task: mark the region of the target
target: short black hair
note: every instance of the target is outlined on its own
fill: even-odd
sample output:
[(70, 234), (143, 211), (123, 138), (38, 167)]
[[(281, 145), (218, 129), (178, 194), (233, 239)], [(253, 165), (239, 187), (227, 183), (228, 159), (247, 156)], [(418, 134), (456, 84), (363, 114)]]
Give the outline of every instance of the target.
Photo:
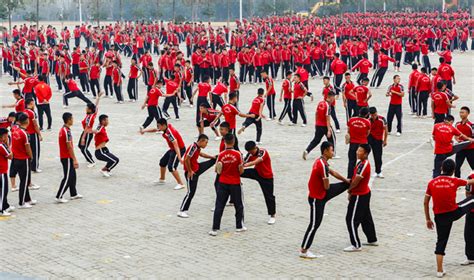
[(440, 90), (441, 89), (442, 89), (445, 84), (443, 81), (440, 81), (436, 84), (436, 88)]
[(165, 118), (161, 118), (157, 120), (157, 124), (162, 125), (167, 125), (168, 124), (166, 119)]
[(197, 141), (205, 140), (209, 140), (209, 137), (205, 134), (200, 134), (198, 137)]
[(64, 123), (67, 123), (72, 117), (73, 116), (72, 113), (68, 112), (64, 112), (66, 113), (63, 113), (62, 118)]
[(17, 95), (21, 95), (21, 93), (20, 89), (14, 89), (13, 92), (13, 94)]
[(237, 97), (237, 94), (234, 92), (233, 92), (229, 94), (229, 100), (233, 99)]
[(352, 74), (349, 72), (347, 72), (343, 75), (346, 76), (350, 76)]
[(467, 111), (468, 114), (470, 114), (470, 108), (466, 106), (464, 106), (460, 108), (460, 110), (464, 110)]
[(17, 114), (16, 120), (21, 124), (25, 123), (28, 119), (28, 117), (25, 113), (21, 112)]
[(325, 153), (323, 152), (330, 148), (333, 147), (334, 149), (334, 144), (328, 141), (324, 141), (320, 146), (321, 154)]
[(372, 114), (378, 113), (377, 112), (377, 111), (376, 107), (370, 107), (369, 109), (369, 113)]
[(454, 173), (456, 165), (454, 160), (447, 158), (449, 159), (445, 159), (442, 163), (441, 170), (442, 174), (447, 175), (451, 175)]
[(412, 70), (414, 70), (418, 69), (418, 65), (415, 63), (413, 63), (412, 66)]
[(455, 120), (454, 116), (453, 116), (449, 114), (447, 116), (446, 114), (445, 121), (446, 121), (450, 122)]
[(34, 102), (34, 99), (32, 98), (27, 98), (25, 101), (25, 105), (29, 105), (30, 103)]
[(9, 133), (8, 129), (4, 128), (0, 128), (0, 137), (2, 137), (4, 135)]
[(360, 108), (359, 112), (359, 116), (362, 117), (368, 116), (366, 115), (369, 113), (369, 109), (367, 107), (363, 107), (361, 108)]
[(248, 151), (252, 150), (257, 147), (256, 142), (252, 141), (247, 141), (245, 144), (245, 150)]
[(232, 133), (229, 133), (225, 135), (224, 138), (225, 144), (228, 144), (229, 145), (234, 143), (235, 137)]
[(263, 95), (265, 92), (266, 91), (262, 88), (258, 88), (257, 93), (259, 95)]
[(100, 123), (108, 118), (108, 115), (104, 114), (103, 114), (99, 116), (99, 123)]
[(323, 80), (329, 80), (331, 79), (327, 76), (325, 76), (324, 75)]
[(227, 122), (225, 121), (221, 123), (220, 126), (220, 127), (230, 129), (230, 124)]
[(367, 154), (368, 156), (371, 152), (371, 148), (369, 144), (360, 144), (359, 147), (363, 149), (364, 149), (364, 150)]
[(96, 105), (90, 102), (89, 101), (86, 105), (86, 107), (92, 111), (92, 113), (95, 113), (96, 111)]

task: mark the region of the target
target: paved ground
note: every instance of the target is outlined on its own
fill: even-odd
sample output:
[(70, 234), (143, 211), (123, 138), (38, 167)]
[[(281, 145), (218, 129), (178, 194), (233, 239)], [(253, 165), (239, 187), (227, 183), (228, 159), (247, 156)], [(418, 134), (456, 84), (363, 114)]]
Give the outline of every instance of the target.
[[(313, 136), (314, 128), (280, 126), (273, 122), (264, 122), (263, 146), (271, 153), (275, 177), (278, 216), (276, 225), (268, 226), (263, 197), (257, 183), (244, 180), (246, 225), (249, 231), (242, 234), (234, 233), (234, 210), (227, 207), (223, 219), (222, 231), (216, 238), (206, 235), (211, 226), (214, 199), (213, 172), (209, 171), (201, 177), (197, 194), (191, 207), (189, 219), (178, 219), (176, 213), (186, 190), (175, 191), (171, 182), (163, 187), (152, 184), (158, 177), (158, 160), (168, 147), (159, 135), (140, 136), (137, 132), (146, 115), (137, 104), (115, 105), (112, 99), (104, 99), (99, 109), (110, 116), (110, 148), (121, 160), (112, 177), (104, 180), (98, 172), (99, 167), (88, 169), (81, 154), (78, 175), (78, 189), (85, 199), (62, 205), (54, 204), (53, 199), (63, 172), (58, 157), (57, 135), (60, 125), (60, 116), (63, 112), (60, 93), (55, 91), (53, 101), (54, 131), (44, 133), (41, 162), (43, 173), (33, 175), (33, 181), (43, 187), (31, 196), (40, 202), (32, 210), (19, 210), (12, 217), (0, 220), (0, 248), (5, 257), (2, 261), (0, 279), (22, 277), (66, 279), (75, 278), (202, 278), (272, 278), (276, 277), (365, 278), (416, 278), (433, 277), (435, 270), (433, 250), (436, 235), (425, 228), (422, 206), (424, 191), (432, 169), (432, 148), (428, 141), (433, 121), (413, 119), (408, 115), (408, 104), (404, 105), (404, 133), (402, 137), (390, 137), (384, 156), (386, 179), (373, 182), (372, 210), (380, 243), (378, 248), (366, 248), (360, 253), (345, 253), (341, 250), (348, 245), (349, 239), (344, 220), (347, 203), (345, 195), (334, 199), (326, 208), (326, 216), (314, 242), (313, 250), (325, 256), (320, 259), (310, 261), (297, 258), (298, 249), (309, 219), (307, 200), (307, 182), (316, 152), (306, 161), (301, 160), (301, 152)], [(455, 224), (447, 251), (446, 268), (449, 277), (474, 279), (474, 267), (462, 267), (458, 265), (464, 259), (463, 220)], [(454, 61), (458, 82), (454, 91), (462, 97), (459, 103), (473, 107), (472, 80), (474, 54), (455, 54)], [(187, 144), (192, 142), (196, 133), (193, 120), (195, 110), (186, 107), (181, 110), (182, 118), (180, 122), (170, 120), (181, 132)], [(383, 90), (391, 81), (392, 71), (388, 71), (382, 89), (375, 89), (372, 103), (385, 116), (388, 102)], [(347, 147), (342, 140), (345, 130), (345, 124), (338, 135), (337, 150), (344, 157), (331, 163), (336, 170), (346, 173), (346, 159)], [(84, 104), (79, 100), (72, 100), (70, 109), (76, 120), (73, 130), (74, 139), (79, 139), (80, 122), (84, 115)], [(245, 85), (242, 89), (242, 108), (246, 110), (256, 91), (257, 85)], [(11, 103), (10, 90), (6, 85), (10, 78), (0, 77), (2, 103)], [(310, 86), (318, 97), (323, 81), (316, 79), (310, 81)], [(255, 129), (251, 127), (240, 138), (241, 143), (254, 138)], [(312, 125), (316, 102), (305, 104)], [(218, 143), (212, 140), (206, 152), (217, 153)], [(340, 101), (336, 109), (341, 122), (345, 115)], [(406, 66), (401, 74), (405, 86), (409, 71)], [(9, 195), (10, 203), (17, 204), (17, 192)], [(144, 87), (140, 85), (140, 100), (144, 95)], [(283, 107), (280, 102), (277, 106), (278, 113)], [(431, 55), (432, 64), (438, 58)], [(469, 171), (464, 167), (463, 175)]]

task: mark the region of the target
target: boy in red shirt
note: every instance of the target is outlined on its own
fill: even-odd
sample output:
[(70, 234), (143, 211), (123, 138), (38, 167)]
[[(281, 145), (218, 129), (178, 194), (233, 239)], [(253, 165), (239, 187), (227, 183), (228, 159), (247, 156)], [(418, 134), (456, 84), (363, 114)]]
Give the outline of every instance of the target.
[(349, 202), (346, 217), (346, 223), (350, 237), (351, 245), (343, 250), (346, 252), (356, 252), (361, 251), (361, 243), (358, 234), (358, 227), (362, 223), (363, 231), (367, 238), (366, 246), (378, 246), (375, 228), (371, 213), (370, 206), (371, 191), (369, 185), (371, 174), (370, 164), (368, 158), (372, 148), (367, 144), (360, 144), (357, 150), (357, 156), (358, 162), (353, 173), (350, 186), (348, 190), (348, 196)]
[(368, 137), (368, 142), (371, 147), (373, 154), (375, 165), (375, 176), (378, 178), (384, 178), (382, 171), (382, 162), (383, 148), (387, 145), (387, 141), (388, 133), (387, 123), (384, 117), (378, 114), (376, 107), (370, 107), (369, 110), (370, 116), (371, 128), (370, 133)]
[(12, 160), (13, 156), (12, 152), (10, 151), (9, 144), (8, 129), (4, 128), (0, 128), (0, 175), (2, 178), (0, 182), (0, 216), (11, 216), (9, 210), (13, 210), (8, 203), (7, 199), (8, 191), (8, 160)]
[[(436, 250), (435, 250), (437, 266), (437, 277), (442, 278), (446, 273), (443, 269), (443, 261), (445, 253), (445, 249), (448, 241), (453, 222), (459, 219), (474, 208), (474, 196), (470, 196), (456, 204), (456, 193), (459, 187), (474, 184), (474, 179), (466, 180), (460, 179), (453, 176), (455, 169), (455, 163), (452, 159), (447, 159), (442, 162), (441, 169), (441, 175), (433, 179), (429, 182), (424, 200), (424, 210), (427, 228), (433, 230), (436, 226), (437, 237)], [(431, 198), (433, 199), (433, 211), (435, 215), (435, 223), (431, 220), (429, 206)]]
[(39, 127), (42, 132), (43, 128), (43, 114), (46, 114), (47, 119), (48, 123), (47, 130), (51, 130), (52, 119), (50, 105), (50, 100), (52, 96), (52, 91), (49, 85), (45, 81), (45, 76), (41, 75), (38, 77), (39, 83), (35, 86), (35, 91), (37, 98), (37, 103)]
[(96, 150), (95, 155), (98, 160), (106, 162), (106, 166), (100, 170), (103, 176), (107, 178), (111, 176), (110, 171), (117, 166), (119, 162), (119, 158), (112, 154), (106, 146), (109, 141), (108, 135), (106, 129), (109, 123), (109, 119), (107, 115), (103, 114), (99, 116), (99, 125), (96, 130), (93, 130)]
[(351, 118), (347, 124), (347, 128), (346, 143), (349, 144), (348, 155), (348, 178), (352, 177), (354, 168), (356, 164), (357, 158), (357, 150), (360, 144), (368, 144), (368, 136), (370, 135), (371, 125), (370, 121), (368, 120), (369, 114), (369, 109), (366, 107), (362, 107), (359, 112), (359, 116)]
[(246, 128), (252, 124), (255, 124), (257, 133), (256, 142), (261, 144), (262, 128), (262, 118), (265, 118), (263, 114), (263, 109), (265, 102), (264, 97), (265, 90), (262, 88), (258, 88), (257, 95), (252, 102), (252, 104), (248, 114), (251, 117), (247, 117), (238, 132), (239, 135), (244, 132)]
[(63, 97), (63, 107), (66, 108), (68, 107), (68, 99), (75, 97), (76, 97), (82, 100), (87, 104), (92, 102), (86, 97), (84, 95), (80, 90), (76, 82), (75, 82), (72, 74), (70, 74), (66, 76), (66, 83), (69, 91), (64, 94)]
[(293, 72), (289, 71), (286, 74), (286, 78), (284, 79), (282, 83), (282, 87), (279, 100), (280, 102), (284, 101), (284, 107), (280, 115), (278, 122), (278, 124), (283, 125), (283, 120), (287, 113), (291, 123), (293, 123), (292, 106), (293, 94), (291, 78)]
[[(474, 208), (468, 213), (466, 214), (466, 218), (464, 231), (465, 247), (465, 252), (467, 259), (460, 265), (467, 265), (474, 264)], [(466, 187), (466, 197), (474, 197), (474, 184), (468, 184)], [(474, 172), (468, 176), (468, 180), (474, 180)]]
[(387, 91), (386, 96), (390, 98), (389, 106), (387, 116), (387, 121), (388, 133), (390, 134), (392, 130), (392, 125), (395, 115), (397, 119), (397, 136), (401, 136), (402, 130), (402, 103), (404, 95), (405, 95), (404, 88), (400, 83), (400, 76), (396, 74), (393, 78), (393, 84), (389, 86)]
[[(461, 168), (466, 158), (471, 170), (474, 170), (474, 142), (466, 147), (462, 150), (456, 153), (456, 159), (455, 157), (456, 165), (455, 176), (459, 178), (461, 175)], [(468, 137), (474, 138), (474, 124), (468, 119), (469, 117), (470, 111), (469, 107), (463, 106), (465, 107), (461, 107), (459, 113), (461, 120), (456, 123), (455, 127), (462, 133)], [(459, 138), (458, 141), (462, 141)]]

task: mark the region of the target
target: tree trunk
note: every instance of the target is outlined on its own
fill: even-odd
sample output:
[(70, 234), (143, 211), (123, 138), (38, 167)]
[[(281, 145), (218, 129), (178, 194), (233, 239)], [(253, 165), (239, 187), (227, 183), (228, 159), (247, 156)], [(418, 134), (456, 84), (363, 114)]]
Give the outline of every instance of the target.
[(100, 27), (100, 5), (99, 0), (96, 0), (96, 8), (97, 26)]
[(119, 20), (122, 21), (123, 19), (123, 0), (119, 0)]
[(230, 22), (230, 5), (229, 0), (227, 0), (227, 28), (229, 28)]
[(176, 0), (173, 0), (172, 5), (172, 15), (173, 23), (175, 23), (175, 12), (176, 4)]
[(12, 14), (10, 8), (8, 11), (8, 16), (9, 26), (10, 36), (12, 36)]
[(39, 30), (39, 0), (36, 0), (36, 28), (38, 32)]

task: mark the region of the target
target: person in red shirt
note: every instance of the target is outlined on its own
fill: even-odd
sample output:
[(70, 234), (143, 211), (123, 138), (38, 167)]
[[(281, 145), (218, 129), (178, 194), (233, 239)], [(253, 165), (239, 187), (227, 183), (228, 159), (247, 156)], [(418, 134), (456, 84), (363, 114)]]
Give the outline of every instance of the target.
[(95, 133), (94, 134), (95, 148), (96, 148), (95, 152), (95, 156), (98, 160), (106, 162), (106, 166), (103, 167), (100, 171), (103, 176), (107, 178), (111, 176), (111, 170), (116, 167), (119, 162), (119, 158), (112, 154), (106, 146), (109, 140), (106, 128), (109, 124), (109, 119), (107, 115), (103, 114), (99, 116), (99, 124), (97, 128), (91, 132)]
[[(441, 175), (431, 180), (428, 184), (424, 201), (424, 211), (427, 229), (433, 230), (436, 226), (437, 238), (435, 253), (437, 265), (437, 277), (442, 278), (445, 273), (443, 267), (443, 260), (453, 222), (459, 219), (474, 208), (474, 196), (470, 196), (456, 204), (456, 192), (460, 187), (474, 184), (474, 179), (466, 180), (460, 179), (453, 176), (455, 169), (455, 162), (451, 159), (445, 159), (440, 166)], [(429, 205), (432, 198), (433, 202), (433, 209), (435, 224), (431, 219)]]
[(262, 118), (266, 118), (263, 114), (263, 109), (265, 102), (264, 95), (265, 91), (262, 87), (257, 90), (257, 96), (253, 100), (248, 115), (249, 115), (245, 120), (238, 132), (239, 135), (244, 132), (247, 127), (255, 123), (256, 129), (256, 142), (261, 144), (262, 128)]
[(81, 55), (80, 57), (80, 61), (78, 65), (79, 69), (79, 76), (81, 87), (83, 92), (87, 92), (88, 93), (90, 92), (89, 81), (89, 66), (87, 61), (84, 55), (85, 54), (85, 50)]
[(293, 93), (291, 77), (292, 77), (292, 73), (293, 72), (289, 71), (286, 74), (286, 78), (284, 79), (282, 83), (282, 87), (279, 100), (280, 102), (284, 101), (284, 107), (280, 115), (278, 122), (278, 124), (283, 125), (283, 120), (287, 113), (291, 123), (293, 123), (292, 107)]
[(2, 108), (14, 108), (16, 113), (21, 112), (23, 112), (25, 109), (25, 102), (20, 90), (18, 89), (14, 89), (12, 93), (15, 100), (15, 103), (7, 105), (2, 105)]
[(88, 163), (87, 167), (90, 168), (94, 167), (96, 163), (95, 162), (91, 154), (88, 149), (94, 137), (93, 129), (95, 120), (98, 112), (98, 108), (99, 102), (104, 92), (100, 92), (97, 97), (95, 104), (89, 102), (86, 106), (86, 114), (85, 118), (81, 122), (83, 130), (79, 139), (79, 144), (78, 146), (85, 158)]
[(371, 62), (368, 60), (367, 55), (368, 54), (364, 54), (362, 59), (355, 65), (351, 68), (351, 71), (353, 71), (357, 69), (359, 70), (359, 74), (357, 78), (357, 82), (360, 86), (361, 84), (361, 83), (364, 78), (368, 78), (368, 74), (372, 66), (373, 66)]
[(432, 118), (434, 119), (434, 123), (442, 123), (447, 115), (448, 115), (449, 109), (454, 107), (451, 102), (448, 95), (445, 91), (446, 90), (446, 86), (445, 82), (441, 81), (436, 84), (436, 91), (431, 93), (431, 98)]
[[(201, 175), (213, 166), (216, 162), (217, 156), (212, 156), (201, 151), (203, 149), (207, 147), (209, 139), (207, 135), (203, 134), (200, 134), (196, 142), (189, 146), (184, 154), (184, 165), (185, 177), (187, 184), (187, 193), (184, 198), (181, 204), (180, 210), (176, 216), (183, 218), (188, 218), (189, 216), (187, 212), (189, 208), (196, 191), (199, 177)], [(199, 157), (209, 159), (203, 162), (198, 162)]]
[(393, 78), (393, 84), (390, 85), (385, 95), (390, 98), (389, 106), (387, 116), (387, 120), (388, 134), (390, 134), (392, 130), (392, 125), (395, 115), (397, 119), (397, 136), (401, 136), (402, 130), (402, 104), (403, 98), (405, 94), (403, 85), (400, 84), (400, 76), (396, 74)]
[(223, 82), (221, 78), (219, 78), (214, 87), (211, 91), (211, 104), (210, 104), (213, 109), (217, 109), (218, 104), (221, 109), (227, 101), (228, 93), (229, 91), (227, 85)]
[(217, 141), (221, 139), (219, 133), (216, 128), (220, 123), (220, 119), (217, 119), (220, 113), (220, 111), (209, 108), (211, 107), (207, 104), (201, 104), (200, 107), (199, 122), (195, 124), (198, 128), (199, 135), (204, 133), (204, 128), (207, 127), (211, 127), (212, 131), (214, 132), (216, 136), (215, 140)]
[(25, 106), (26, 108), (24, 112), (28, 116), (29, 120), (29, 124), (26, 130), (29, 136), (30, 146), (32, 151), (31, 166), (31, 171), (38, 173), (43, 172), (39, 169), (40, 147), (40, 142), (42, 141), (42, 137), (37, 120), (37, 116), (35, 110), (35, 103), (34, 99), (30, 98), (25, 100)]
[(335, 57), (330, 66), (331, 69), (334, 74), (333, 83), (336, 90), (336, 93), (338, 96), (341, 91), (341, 85), (343, 78), (344, 73), (348, 70), (348, 68), (347, 64), (343, 62), (340, 58), (340, 54), (336, 52)]
[(389, 61), (390, 62), (395, 62), (395, 59), (392, 58), (387, 55), (387, 51), (383, 49), (382, 48), (379, 58), (378, 67), (372, 78), (372, 79), (369, 86), (379, 88), (383, 80), (385, 74), (388, 68)]
[(422, 66), (421, 71), (421, 73), (417, 79), (417, 83), (415, 87), (417, 92), (417, 116), (422, 118), (426, 118), (427, 114), (427, 108), (428, 100), (431, 89), (431, 81), (426, 68)]
[(175, 179), (177, 183), (175, 190), (179, 190), (184, 188), (184, 186), (178, 171), (177, 170), (179, 163), (184, 163), (182, 158), (186, 150), (185, 144), (180, 133), (170, 124), (163, 117), (157, 121), (157, 128), (152, 128), (140, 129), (140, 133), (142, 134), (150, 132), (152, 133), (161, 132), (163, 137), (166, 141), (169, 148), (167, 152), (163, 155), (159, 162), (160, 168), (160, 176), (158, 184), (162, 185), (166, 183), (165, 179), (166, 167)]
[(347, 128), (346, 143), (349, 144), (348, 155), (348, 178), (352, 177), (354, 168), (356, 164), (357, 156), (357, 150), (360, 144), (368, 144), (368, 137), (370, 133), (371, 128), (371, 124), (368, 119), (369, 115), (369, 109), (366, 107), (362, 107), (359, 112), (359, 116), (351, 118), (347, 124)]
[(351, 75), (349, 72), (344, 75), (345, 81), (341, 88), (343, 93), (342, 95), (343, 103), (346, 113), (346, 121), (347, 121), (352, 117), (357, 115), (357, 104), (356, 95), (354, 91), (355, 85), (351, 79)]
[(189, 101), (189, 107), (193, 107), (192, 89), (193, 85), (194, 77), (194, 71), (192, 67), (191, 66), (191, 62), (190, 60), (186, 60), (184, 70), (184, 79), (183, 84), (184, 86), (184, 90)]
[(174, 95), (169, 94), (165, 94), (160, 90), (163, 84), (163, 80), (158, 80), (155, 84), (147, 94), (144, 101), (143, 105), (141, 107), (142, 110), (147, 108), (148, 115), (145, 121), (141, 127), (143, 129), (148, 127), (152, 122), (154, 118), (157, 121), (162, 118), (163, 118), (163, 114), (161, 109), (159, 105), (159, 97), (170, 97)]
[(210, 101), (212, 101), (211, 90), (212, 92), (211, 80), (209, 76), (205, 75), (202, 80), (195, 89), (191, 98), (191, 100), (194, 100), (194, 96), (197, 94), (198, 95), (196, 103), (197, 108), (196, 115), (196, 123), (199, 119), (199, 108), (201, 104), (206, 104), (210, 106)]
[(368, 87), (369, 80), (368, 78), (364, 78), (363, 80), (362, 78), (362, 85), (361, 85), (354, 87), (353, 91), (355, 95), (356, 99), (357, 108), (356, 110), (358, 111), (363, 107), (369, 108), (369, 103), (367, 102), (371, 99), (372, 95), (371, 91)]
[(269, 114), (267, 120), (275, 120), (277, 113), (276, 115), (275, 106), (275, 100), (276, 92), (273, 79), (269, 76), (267, 71), (262, 71), (261, 75), (263, 80), (265, 84), (265, 92), (264, 97), (266, 97), (266, 101), (269, 112)]
[[(269, 217), (268, 224), (271, 225), (275, 223), (276, 207), (274, 192), (274, 183), (273, 174), (270, 155), (267, 150), (257, 146), (257, 144), (253, 141), (248, 141), (245, 145), (245, 149), (248, 153), (244, 158), (244, 173), (242, 173), (240, 177), (255, 180), (258, 182), (263, 193)], [(248, 168), (253, 167), (255, 168)]]
[(13, 158), (11, 166), (11, 173), (18, 174), (20, 178), (19, 191), (19, 209), (25, 209), (32, 208), (32, 205), (35, 205), (37, 201), (31, 199), (28, 188), (31, 180), (31, 162), (32, 154), (28, 134), (26, 130), (29, 124), (29, 117), (24, 113), (19, 113), (17, 116), (17, 123), (20, 126), (12, 131), (12, 148)]
[(417, 114), (417, 98), (418, 100), (417, 94), (417, 90), (416, 86), (417, 86), (418, 79), (421, 74), (418, 70), (418, 66), (416, 63), (412, 64), (412, 71), (409, 76), (408, 88), (409, 92), (409, 104), (411, 109), (411, 113), (409, 114), (413, 115)]
[[(317, 159), (314, 162), (308, 184), (308, 202), (310, 206), (310, 222), (306, 230), (301, 246), (299, 256), (302, 258), (307, 258), (311, 259), (319, 257), (319, 256), (309, 251), (316, 233), (323, 220), (325, 206), (328, 201), (342, 193), (348, 189), (350, 181), (329, 166), (328, 161), (334, 157), (334, 144), (326, 141), (320, 145), (321, 156)], [(336, 183), (330, 184), (329, 175), (330, 175), (342, 182)]]
[(116, 103), (120, 104), (124, 103), (124, 101), (121, 89), (122, 89), (122, 82), (123, 82), (122, 78), (123, 74), (122, 75), (121, 69), (117, 60), (114, 60), (112, 64), (113, 65), (112, 70), (112, 79), (114, 92), (116, 96), (117, 100)]
[(370, 145), (366, 144), (360, 144), (357, 150), (357, 156), (358, 162), (354, 169), (349, 189), (348, 188), (349, 200), (346, 217), (346, 223), (352, 245), (344, 249), (345, 252), (357, 252), (361, 251), (361, 244), (358, 233), (358, 228), (362, 223), (363, 231), (367, 238), (367, 246), (378, 246), (374, 222), (371, 213), (370, 205), (371, 191), (369, 185), (371, 174), (371, 169), (368, 157), (371, 151)]
[(225, 146), (225, 150), (219, 153), (216, 166), (216, 173), (219, 174), (215, 207), (212, 229), (208, 234), (215, 237), (220, 229), (223, 212), (230, 195), (232, 203), (233, 202), (236, 213), (236, 232), (243, 232), (247, 230), (243, 223), (244, 211), (244, 206), (242, 200), (241, 179), (241, 175), (244, 171), (243, 163), (244, 164), (242, 156), (240, 152), (233, 149), (235, 140), (235, 137), (231, 132), (224, 136)]
[(71, 98), (77, 97), (86, 103), (91, 103), (91, 101), (86, 97), (84, 95), (80, 90), (76, 82), (75, 82), (72, 74), (70, 74), (66, 76), (66, 81), (69, 91), (63, 95), (63, 108), (67, 108), (69, 104), (68, 100)]
[(446, 62), (445, 63), (445, 58), (441, 57), (439, 59), (440, 64), (437, 71), (441, 78), (446, 84), (447, 88), (451, 90), (451, 92), (453, 88), (453, 84), (456, 84), (455, 73), (451, 65)]
[[(462, 150), (456, 153), (455, 162), (456, 160), (456, 165), (455, 176), (459, 178), (461, 177), (461, 168), (466, 158), (471, 170), (474, 170), (474, 143), (473, 143), (466, 147)], [(474, 138), (474, 124), (469, 120), (470, 108), (465, 106), (460, 108), (459, 114), (461, 120), (456, 123), (455, 126), (461, 133), (470, 138)], [(460, 141), (462, 139), (457, 139)]]
[(375, 166), (375, 173), (377, 178), (384, 178), (382, 171), (382, 161), (383, 149), (387, 144), (388, 132), (387, 123), (384, 117), (379, 115), (375, 107), (370, 107), (369, 110), (370, 116), (371, 128), (370, 133), (368, 137), (368, 143), (371, 147), (373, 154)]
[(37, 98), (37, 103), (39, 127), (42, 132), (43, 128), (43, 114), (46, 114), (48, 125), (46, 130), (51, 130), (52, 120), (50, 105), (50, 100), (52, 96), (52, 91), (49, 85), (45, 81), (45, 76), (41, 75), (37, 77), (39, 82), (35, 87), (35, 91)]
[(289, 125), (293, 125), (293, 126), (297, 124), (298, 117), (298, 113), (299, 113), (301, 117), (303, 122), (301, 126), (305, 127), (307, 123), (306, 115), (304, 107), (304, 98), (308, 93), (307, 87), (301, 82), (301, 77), (299, 74), (295, 74), (293, 80), (293, 112), (292, 110), (293, 122)]
[[(441, 170), (441, 165), (444, 160), (462, 150), (471, 144), (474, 140), (474, 139), (467, 136), (460, 132), (457, 128), (453, 126), (454, 121), (454, 117), (451, 115), (447, 115), (443, 122), (435, 124), (433, 128), (432, 135), (434, 142), (435, 142), (434, 151), (435, 156), (434, 161), (433, 178), (436, 178), (440, 174)], [(466, 141), (459, 143), (453, 145), (452, 139), (455, 135), (457, 139), (466, 140)]]
[(303, 153), (303, 159), (306, 160), (308, 155), (320, 142), (323, 136), (325, 136), (329, 142), (335, 145), (336, 142), (334, 129), (332, 128), (330, 115), (333, 108), (331, 104), (335, 99), (336, 93), (331, 90), (326, 95), (325, 99), (319, 102), (316, 108), (315, 121), (315, 133), (313, 138)]
[(128, 77), (127, 91), (129, 96), (129, 101), (132, 102), (136, 102), (138, 99), (138, 80), (141, 76), (142, 75), (142, 71), (136, 62), (136, 59), (132, 58), (129, 72)]
[(230, 124), (231, 133), (235, 135), (236, 123), (236, 116), (238, 116), (244, 118), (253, 118), (257, 117), (253, 114), (245, 114), (239, 111), (239, 110), (236, 106), (237, 101), (237, 97), (236, 93), (230, 93), (229, 96), (229, 100), (227, 104), (223, 106), (221, 111), (214, 122), (213, 123), (214, 126), (217, 121), (218, 118), (219, 120), (222, 115), (223, 115), (226, 122)]
[(100, 87), (99, 83), (101, 70), (101, 66), (99, 60), (97, 60), (91, 65), (89, 75), (89, 81), (91, 90), (94, 97), (95, 98), (100, 91)]
[(56, 202), (61, 203), (65, 203), (69, 201), (63, 197), (66, 191), (69, 189), (70, 195), (70, 200), (81, 199), (83, 196), (77, 193), (76, 186), (76, 169), (79, 168), (79, 165), (75, 155), (73, 141), (72, 137), (71, 128), (73, 124), (73, 117), (71, 113), (65, 112), (62, 117), (64, 123), (63, 127), (59, 130), (59, 143), (60, 159), (63, 169), (64, 176), (60, 184), (60, 186), (56, 195)]
[(14, 157), (9, 147), (9, 137), (8, 133), (9, 133), (7, 128), (2, 127), (0, 130), (0, 175), (2, 179), (0, 183), (0, 217), (11, 216), (11, 213), (8, 212), (13, 209), (10, 206), (7, 199), (8, 193), (8, 160), (10, 160)]
[[(474, 264), (474, 208), (468, 213), (466, 214), (466, 218), (464, 231), (465, 247), (465, 252), (467, 259), (460, 265), (467, 265)], [(474, 196), (474, 184), (468, 184), (466, 187), (466, 197), (470, 197)], [(469, 181), (470, 180), (474, 180), (474, 171), (467, 177)]]

